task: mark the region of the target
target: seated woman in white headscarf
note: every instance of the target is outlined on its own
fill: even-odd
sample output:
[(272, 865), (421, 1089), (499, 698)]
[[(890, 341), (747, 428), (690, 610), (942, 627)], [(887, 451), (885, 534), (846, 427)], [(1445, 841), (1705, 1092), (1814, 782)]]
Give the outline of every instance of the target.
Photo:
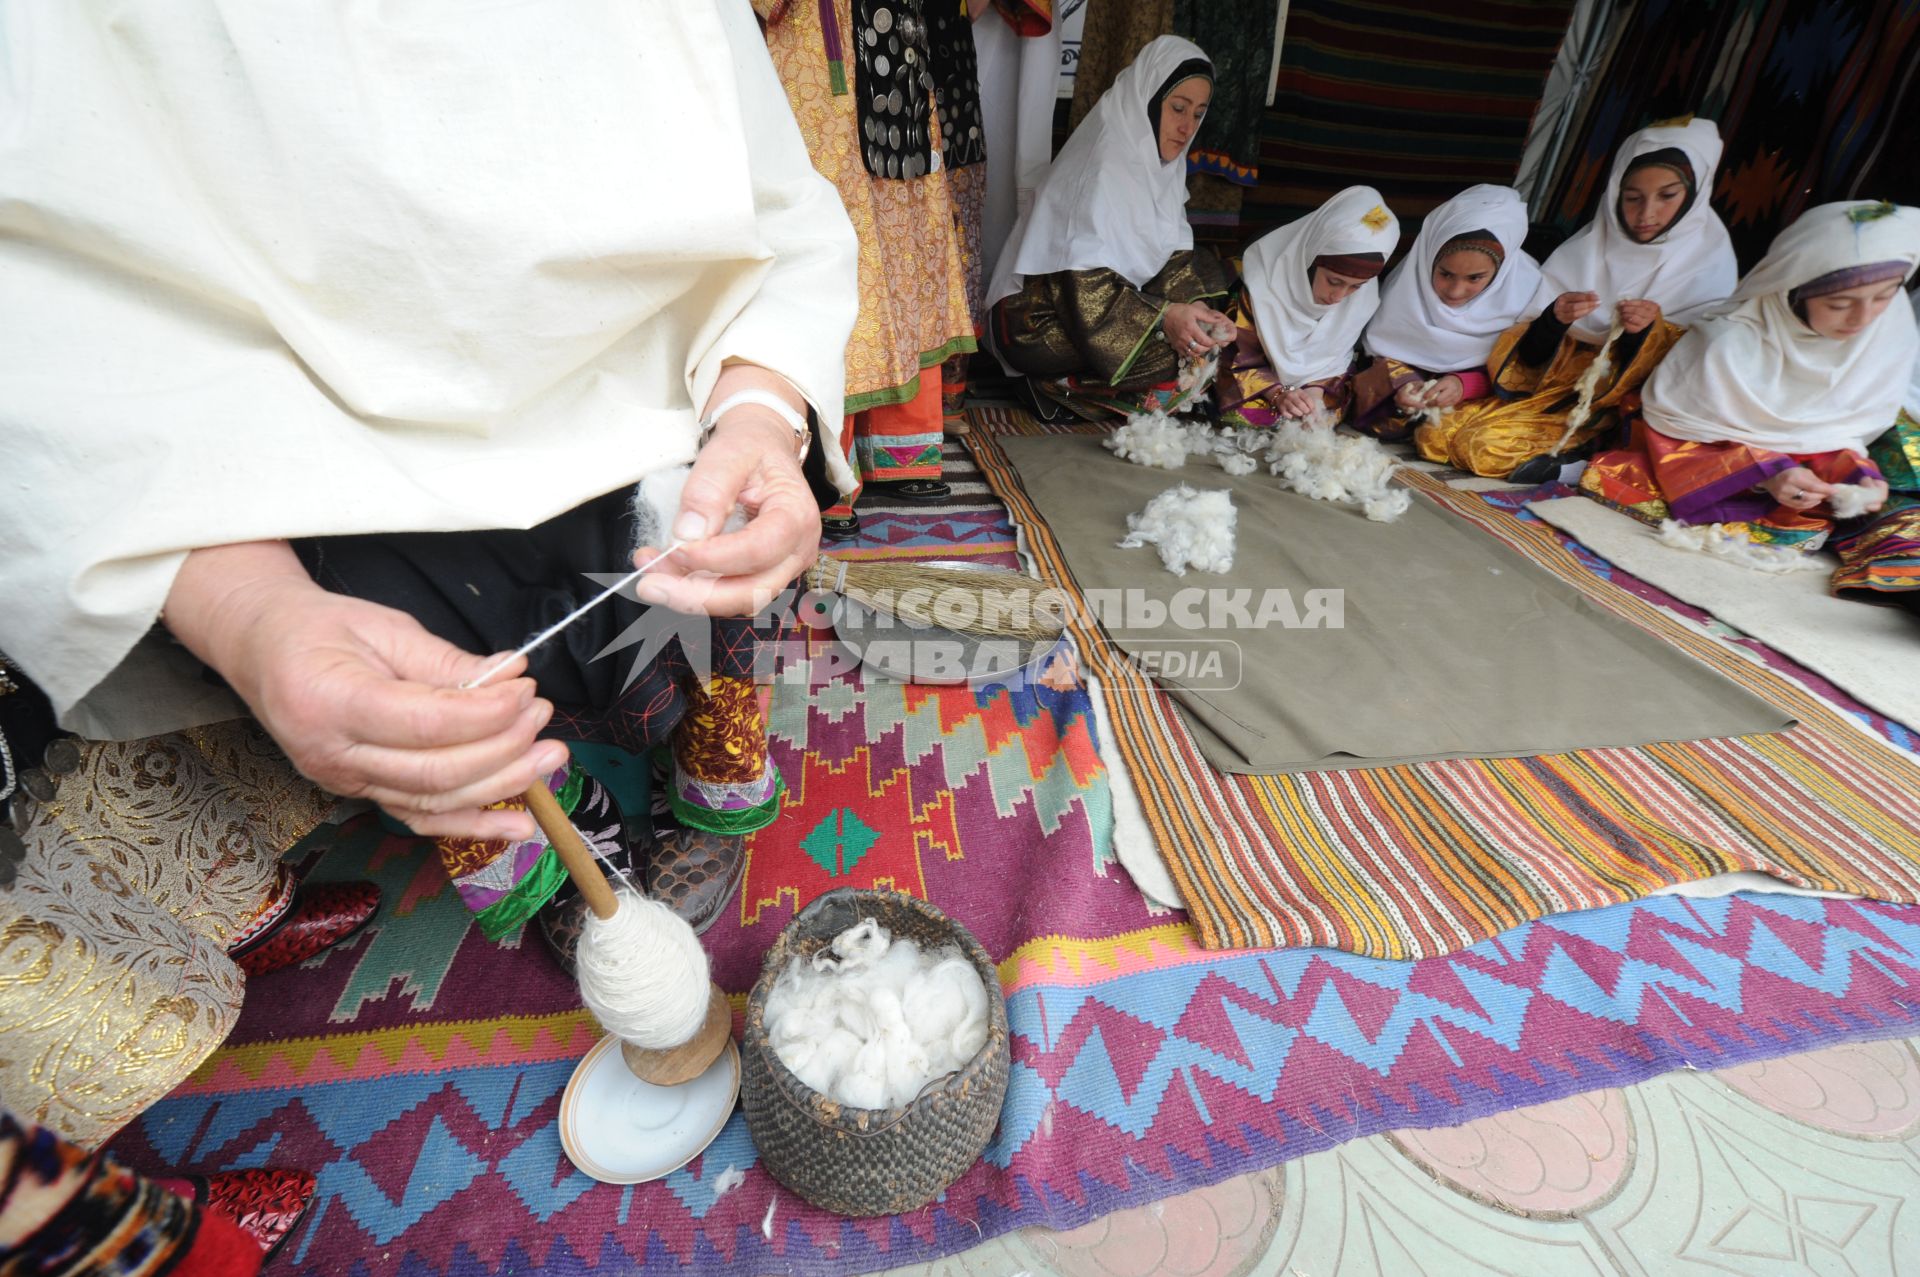
[(1481, 185), (1467, 189), (1433, 210), (1424, 221), (1408, 256), (1385, 279), (1379, 308), (1362, 335), (1362, 352), (1369, 358), (1354, 375), (1353, 425), (1358, 429), (1390, 442), (1409, 437), (1421, 408), (1450, 409), (1493, 393), (1486, 365), (1496, 338), (1530, 311), (1540, 276), (1539, 265), (1522, 248), (1528, 227), (1527, 204), (1511, 187)]
[(987, 293), (989, 343), (1007, 371), (1026, 376), (1037, 407), (1050, 416), (1058, 403), (1093, 419), (1171, 400), (1182, 360), (1197, 361), (1229, 338), (1232, 324), (1207, 301), (1225, 296), (1226, 280), (1216, 258), (1196, 250), (1185, 213), (1187, 154), (1212, 94), (1212, 66), (1198, 46), (1172, 35), (1152, 40), (1113, 83), (1055, 158), (1003, 250)]
[(1223, 424), (1270, 426), (1282, 419), (1304, 419), (1317, 412), (1343, 413), (1350, 399), (1349, 374), (1361, 333), (1380, 305), (1379, 276), (1398, 242), (1399, 224), (1374, 188), (1359, 185), (1339, 192), (1311, 214), (1261, 237), (1245, 253), (1241, 283), (1231, 310), (1236, 326), (1235, 343), (1216, 383), (1215, 394)]
[(1783, 231), (1729, 299), (1684, 336), (1648, 381), (1628, 448), (1597, 455), (1580, 481), (1584, 492), (1647, 521), (1721, 525), (1763, 545), (1810, 551), (1823, 545), (1839, 517), (1833, 505), (1840, 485), (1861, 486), (1855, 513), (1879, 511), (1889, 495), (1885, 478), (1866, 454), (1870, 444), (1896, 423), (1920, 343), (1913, 314), (1899, 295), (1920, 257), (1920, 210), (1854, 200), (1814, 207)]
[[(1629, 136), (1618, 151), (1595, 219), (1548, 256), (1531, 310), (1532, 322), (1517, 324), (1496, 341), (1489, 363), (1498, 397), (1465, 405), (1419, 427), (1414, 439), (1426, 459), (1487, 476), (1539, 483), (1561, 477), (1563, 463), (1583, 454), (1615, 423), (1621, 399), (1639, 387), (1693, 319), (1731, 294), (1739, 275), (1730, 237), (1708, 200), (1722, 145), (1714, 122), (1697, 119), (1651, 126)], [(1592, 386), (1585, 421), (1572, 423), (1582, 379), (1604, 350), (1608, 361)], [(1571, 423), (1579, 426), (1564, 446), (1559, 443)]]
[[(1902, 606), (1920, 614), (1920, 359), (1917, 355), (1895, 424), (1868, 447), (1868, 455), (1890, 487), (1889, 497), (1878, 513), (1856, 524), (1842, 526), (1828, 546), (1841, 560), (1831, 582), (1834, 595), (1879, 604)], [(1920, 294), (1909, 290), (1908, 300), (1920, 327)]]

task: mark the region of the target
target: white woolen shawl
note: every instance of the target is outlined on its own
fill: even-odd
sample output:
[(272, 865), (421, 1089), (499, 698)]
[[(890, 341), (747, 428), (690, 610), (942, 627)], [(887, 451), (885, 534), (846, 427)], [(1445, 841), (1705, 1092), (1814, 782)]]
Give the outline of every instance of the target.
[(1243, 276), (1264, 351), (1284, 384), (1292, 388), (1345, 373), (1352, 359), (1358, 338), (1380, 304), (1379, 278), (1370, 279), (1342, 301), (1327, 306), (1314, 301), (1309, 268), (1321, 256), (1377, 253), (1389, 260), (1398, 241), (1399, 225), (1374, 187), (1356, 186), (1341, 191), (1308, 216), (1268, 233), (1248, 248), (1243, 261)]
[(987, 293), (988, 306), (1023, 289), (1026, 278), (1072, 270), (1113, 269), (1138, 288), (1159, 273), (1174, 252), (1193, 248), (1192, 229), (1185, 216), (1187, 160), (1183, 154), (1168, 162), (1160, 159), (1157, 126), (1147, 112), (1149, 103), (1168, 77), (1186, 60), (1208, 60), (1199, 46), (1173, 35), (1152, 40), (1116, 78), (1052, 162), (1035, 193), (1033, 204), (1017, 221), (1000, 256)]
[(582, 0), (557, 22), (548, 7), (418, 0), (403, 7), (212, 0), (49, 0), (0, 9), (0, 376), (0, 446), (9, 480), (0, 507), (0, 642), (66, 715), (149, 631), (188, 549), (260, 538), (530, 526), (694, 455), (697, 414), (729, 357), (783, 373), (819, 412), (831, 477), (845, 491), (854, 484), (840, 451), (844, 348), (857, 308), (854, 234), (832, 186), (813, 171), (747, 0), (679, 5)]
[[(1536, 316), (1565, 291), (1596, 292), (1601, 304), (1569, 329), (1574, 337), (1592, 344), (1600, 343), (1612, 326), (1615, 305), (1622, 299), (1646, 299), (1659, 303), (1665, 320), (1684, 325), (1731, 294), (1739, 277), (1737, 259), (1724, 224), (1709, 203), (1723, 146), (1715, 122), (1696, 118), (1684, 126), (1653, 126), (1630, 135), (1617, 150), (1601, 201), (1592, 220), (1553, 252), (1542, 266), (1542, 281), (1529, 309)], [(1628, 168), (1639, 155), (1674, 147), (1689, 157), (1698, 191), (1691, 209), (1650, 243), (1638, 244), (1621, 225), (1618, 211), (1620, 192)]]
[[(1540, 279), (1539, 265), (1522, 249), (1529, 225), (1525, 200), (1512, 187), (1478, 185), (1461, 192), (1428, 214), (1407, 257), (1386, 277), (1378, 309), (1364, 333), (1363, 344), (1369, 354), (1395, 359), (1423, 370), (1448, 373), (1485, 366), (1497, 337), (1520, 318), (1532, 316), (1529, 308)], [(1496, 275), (1480, 293), (1460, 306), (1448, 306), (1433, 289), (1432, 276), (1436, 257), (1453, 237), (1480, 230), (1490, 232), (1505, 254)]]
[(1791, 290), (1840, 269), (1896, 260), (1907, 263), (1909, 278), (1920, 255), (1920, 210), (1899, 207), (1891, 215), (1855, 223), (1848, 214), (1874, 204), (1849, 200), (1810, 208), (1779, 236), (1725, 304), (1695, 325), (1667, 354), (1646, 385), (1642, 398), (1648, 425), (1672, 438), (1705, 442), (1730, 441), (1782, 453), (1824, 453), (1848, 448), (1858, 452), (1892, 425), (1920, 348), (1913, 312), (1897, 298), (1864, 332), (1843, 341), (1818, 334), (1794, 313), (1787, 300)]

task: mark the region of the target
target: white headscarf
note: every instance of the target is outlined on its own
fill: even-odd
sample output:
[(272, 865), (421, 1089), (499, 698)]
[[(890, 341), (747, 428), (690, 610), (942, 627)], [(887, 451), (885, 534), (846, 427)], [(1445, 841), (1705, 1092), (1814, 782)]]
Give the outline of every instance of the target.
[[(1912, 371), (1904, 405), (1910, 415), (1920, 420), (1920, 354), (1917, 355)], [(1920, 292), (1910, 291), (1908, 295), (1916, 320), (1916, 324), (1920, 326)]]
[(1399, 224), (1375, 189), (1357, 185), (1337, 193), (1311, 215), (1266, 234), (1247, 249), (1243, 263), (1244, 280), (1264, 351), (1285, 385), (1295, 387), (1343, 374), (1352, 360), (1357, 339), (1380, 304), (1379, 278), (1369, 279), (1344, 300), (1326, 306), (1314, 301), (1310, 270), (1317, 257), (1377, 253), (1389, 259), (1398, 241)]
[(1849, 200), (1810, 208), (1775, 239), (1766, 257), (1744, 279), (1727, 303), (1698, 323), (1667, 354), (1646, 385), (1643, 398), (1646, 420), (1655, 430), (1675, 438), (1705, 442), (1731, 441), (1778, 452), (1801, 454), (1851, 449), (1859, 451), (1892, 424), (1920, 348), (1913, 311), (1898, 298), (1864, 332), (1843, 340), (1821, 336), (1792, 311), (1788, 292), (1838, 270), (1892, 261), (1905, 262), (1909, 278), (1920, 255), (1920, 210)]
[(1181, 64), (1191, 60), (1208, 61), (1205, 53), (1191, 41), (1168, 35), (1153, 39), (1119, 75), (1055, 157), (1036, 191), (1033, 206), (1018, 220), (998, 261), (987, 295), (988, 306), (1022, 289), (1026, 278), (1071, 270), (1114, 269), (1138, 288), (1159, 273), (1174, 252), (1193, 248), (1192, 230), (1185, 216), (1187, 163), (1184, 154), (1166, 162), (1160, 158), (1157, 122), (1149, 115), (1149, 104)]
[[(414, 0), (402, 18), (370, 5), (229, 5), (218, 0), (77, 2), (8, 6), (0, 74), (0, 362), (0, 547), (0, 644), (67, 714), (148, 632), (189, 549), (258, 539), (530, 526), (694, 456), (697, 414), (729, 357), (782, 372), (815, 407), (830, 438), (841, 423), (845, 344), (857, 310), (854, 233), (832, 185), (814, 171), (747, 0), (677, 5), (583, 0), (556, 23), (545, 8)], [(852, 489), (838, 446), (822, 440), (831, 474)]]
[[(1597, 292), (1601, 305), (1570, 328), (1573, 335), (1592, 344), (1600, 342), (1610, 329), (1618, 301), (1644, 298), (1658, 303), (1666, 320), (1684, 325), (1731, 293), (1739, 277), (1737, 260), (1726, 228), (1709, 203), (1722, 145), (1715, 122), (1696, 118), (1684, 126), (1652, 126), (1630, 135), (1617, 150), (1602, 200), (1591, 221), (1553, 252), (1542, 266), (1542, 281), (1529, 310), (1538, 315), (1563, 292)], [(1638, 244), (1620, 223), (1620, 192), (1628, 169), (1638, 156), (1673, 147), (1685, 153), (1693, 170), (1695, 197), (1683, 216), (1650, 243)]]
[[(1540, 278), (1539, 265), (1522, 248), (1528, 228), (1528, 208), (1519, 193), (1508, 186), (1478, 185), (1463, 191), (1434, 210), (1424, 222), (1409, 255), (1386, 277), (1378, 309), (1362, 339), (1369, 354), (1392, 358), (1424, 370), (1440, 372), (1467, 370), (1485, 365), (1497, 337), (1516, 321), (1533, 313), (1529, 308)], [(1500, 245), (1505, 256), (1494, 277), (1480, 293), (1462, 305), (1450, 306), (1437, 295), (1431, 282), (1436, 259), (1450, 239), (1476, 231), (1487, 231)]]

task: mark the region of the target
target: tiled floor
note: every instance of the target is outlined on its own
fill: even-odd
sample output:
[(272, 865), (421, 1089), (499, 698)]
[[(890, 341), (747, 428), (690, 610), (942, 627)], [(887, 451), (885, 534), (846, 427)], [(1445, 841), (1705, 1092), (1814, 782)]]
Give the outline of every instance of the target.
[(1150, 1277), (1396, 1277), (1513, 1274), (1518, 1277), (1594, 1274), (1884, 1275), (1920, 1272), (1920, 1039), (1846, 1046), (1716, 1073), (1680, 1072), (1626, 1090), (1609, 1090), (1448, 1128), (1377, 1136), (1060, 1233), (1030, 1228), (935, 1264), (894, 1270), (901, 1277)]

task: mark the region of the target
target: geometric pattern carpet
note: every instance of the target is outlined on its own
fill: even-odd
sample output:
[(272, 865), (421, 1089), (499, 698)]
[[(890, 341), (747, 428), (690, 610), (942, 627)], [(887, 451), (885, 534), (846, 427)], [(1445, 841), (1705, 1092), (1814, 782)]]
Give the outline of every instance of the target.
[[(237, 1032), (195, 1075), (121, 1134), (114, 1150), (141, 1169), (203, 1171), (260, 1164), (307, 1168), (319, 1175), (319, 1200), (275, 1270), (332, 1274), (855, 1273), (935, 1260), (1029, 1225), (1067, 1228), (1394, 1128), (1439, 1127), (1689, 1067), (1717, 1067), (1840, 1043), (1912, 1034), (1920, 1024), (1920, 908), (1778, 897), (1658, 898), (1523, 925), (1448, 956), (1404, 963), (1325, 950), (1207, 952), (1180, 914), (1153, 914), (1106, 856), (1109, 818), (1083, 694), (1073, 689), (904, 688), (836, 672), (799, 697), (775, 693), (774, 754), (790, 786), (779, 822), (755, 838), (746, 889), (705, 938), (722, 988), (743, 995), (769, 938), (819, 886), (884, 879), (933, 901), (976, 933), (998, 961), (1014, 1043), (1007, 1107), (988, 1155), (930, 1207), (895, 1219), (844, 1220), (805, 1206), (760, 1169), (738, 1113), (705, 1156), (656, 1184), (598, 1185), (570, 1167), (554, 1128), (561, 1090), (597, 1032), (573, 988), (524, 932), (493, 943), (474, 929), (429, 848), (363, 820), (318, 835), (320, 878), (371, 877), (383, 886), (382, 912), (365, 933), (308, 964), (254, 981)], [(714, 1188), (730, 1165), (746, 1180), (722, 1196)]]

